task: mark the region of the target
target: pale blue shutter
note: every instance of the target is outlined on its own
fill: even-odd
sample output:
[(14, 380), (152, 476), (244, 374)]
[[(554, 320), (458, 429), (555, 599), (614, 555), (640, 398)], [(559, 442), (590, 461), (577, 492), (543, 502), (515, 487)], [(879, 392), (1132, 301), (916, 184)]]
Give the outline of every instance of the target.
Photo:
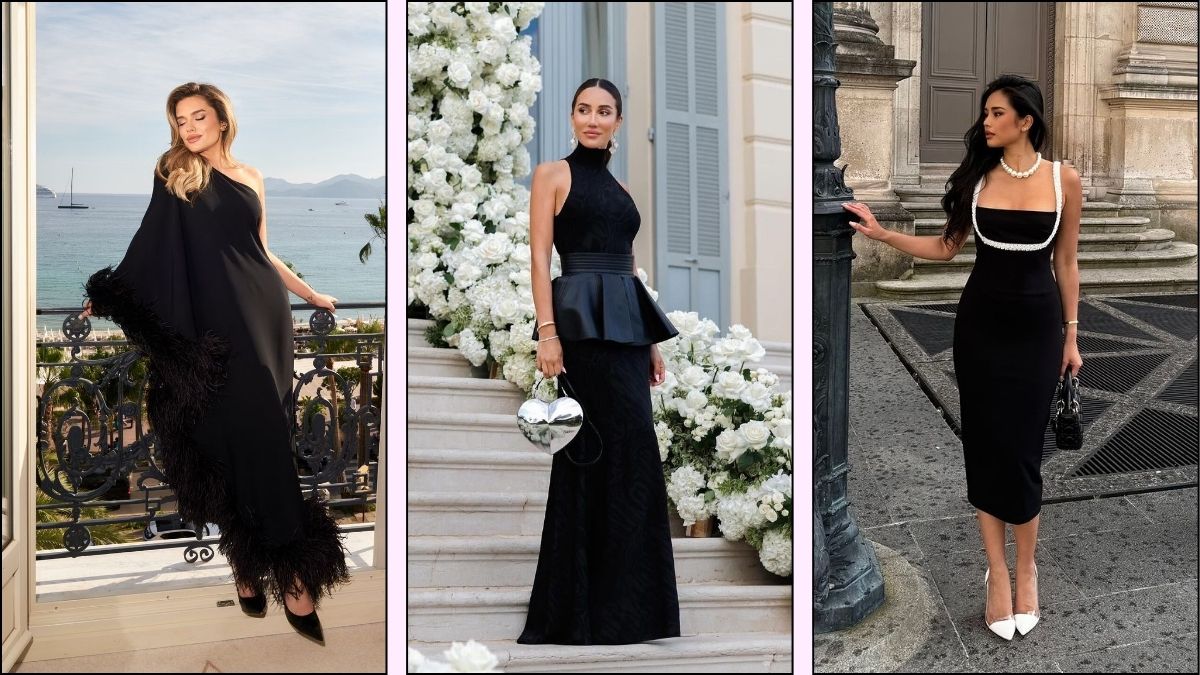
[(539, 94), (536, 117), (538, 123), (531, 153), (531, 167), (543, 162), (562, 158), (571, 152), (569, 141), (572, 132), (570, 122), (570, 106), (575, 90), (583, 80), (584, 51), (582, 47), (584, 35), (582, 3), (549, 2), (538, 19), (538, 36), (539, 48), (536, 54), (541, 64), (542, 90)]
[(664, 310), (697, 311), (701, 317), (712, 319), (725, 332), (729, 322), (729, 262), (728, 191), (723, 17), (718, 3), (655, 3), (655, 116), (654, 120), (656, 284)]

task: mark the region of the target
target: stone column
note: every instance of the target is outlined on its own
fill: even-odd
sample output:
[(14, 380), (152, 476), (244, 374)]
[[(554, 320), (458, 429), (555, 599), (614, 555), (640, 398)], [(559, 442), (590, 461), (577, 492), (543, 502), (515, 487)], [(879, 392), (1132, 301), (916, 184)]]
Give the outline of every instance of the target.
[[(1172, 229), (1182, 240), (1197, 243), (1196, 203), (1197, 175), (1197, 5), (1193, 2), (1138, 2), (1136, 12), (1134, 35), (1105, 66), (1112, 68), (1107, 83), (1097, 88), (1099, 100), (1109, 108), (1108, 132), (1103, 138), (1109, 149), (1108, 176), (1111, 184), (1107, 200), (1121, 205), (1121, 215), (1141, 215), (1151, 218), (1151, 226)], [(1130, 3), (1121, 3), (1130, 12)]]
[[(873, 19), (865, 2), (833, 3), (834, 30), (838, 46), (836, 76), (841, 83), (837, 100), (838, 115), (844, 129), (842, 164), (846, 169), (846, 183), (854, 192), (857, 200), (868, 204), (880, 223), (888, 228), (911, 234), (915, 233), (914, 216), (901, 207), (892, 185), (895, 113), (894, 95), (898, 82), (911, 76), (915, 61), (895, 59), (895, 47), (884, 43), (877, 35), (879, 28)], [(856, 257), (852, 266), (851, 282), (868, 286), (876, 280), (897, 278), (911, 267), (911, 257), (883, 243), (856, 236), (853, 244)]]

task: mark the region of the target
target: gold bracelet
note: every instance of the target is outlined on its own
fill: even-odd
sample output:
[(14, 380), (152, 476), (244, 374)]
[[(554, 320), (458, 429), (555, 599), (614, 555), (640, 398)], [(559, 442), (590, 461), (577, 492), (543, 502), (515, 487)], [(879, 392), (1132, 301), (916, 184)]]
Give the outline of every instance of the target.
[(538, 330), (548, 325), (556, 324), (555, 323), (555, 321), (547, 321), (537, 326)]
[(1064, 325), (1077, 324), (1080, 322), (1077, 320), (1071, 320), (1069, 321), (1063, 321)]
[(538, 342), (543, 342), (555, 339), (556, 339), (560, 336), (555, 335), (550, 337), (539, 339)]

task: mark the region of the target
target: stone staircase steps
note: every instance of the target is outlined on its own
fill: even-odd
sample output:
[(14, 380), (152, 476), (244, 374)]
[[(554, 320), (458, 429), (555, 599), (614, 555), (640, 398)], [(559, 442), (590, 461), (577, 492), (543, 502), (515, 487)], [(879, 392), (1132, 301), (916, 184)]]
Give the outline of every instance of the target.
[(427, 341), (425, 337), (425, 332), (427, 328), (433, 325), (434, 321), (419, 319), (410, 319), (407, 319), (407, 338), (410, 351), (415, 347), (433, 347)]
[(420, 412), (438, 412), (469, 411), (477, 413), (500, 414), (511, 415), (514, 428), (516, 412), (527, 397), (519, 388), (506, 380), (498, 379), (479, 379), (466, 377), (416, 376), (409, 374), (407, 390), (409, 409)]
[[(1156, 268), (1080, 269), (1080, 293), (1105, 294), (1168, 292), (1195, 292), (1197, 288), (1197, 270), (1194, 264), (1189, 266)], [(923, 300), (958, 299), (967, 280), (969, 271), (934, 274), (917, 274), (906, 279), (886, 280), (875, 282), (880, 298), (906, 301)]]
[(478, 492), (546, 493), (548, 489), (552, 457), (527, 443), (528, 448), (522, 451), (502, 450), (430, 449), (415, 447), (407, 450), (407, 490), (411, 492), (438, 491), (450, 486), (463, 491)]
[(457, 349), (452, 349), (415, 346), (410, 346), (408, 350), (407, 367), (410, 380), (414, 376), (431, 376), (465, 378), (474, 377), (473, 367)]
[[(1082, 276), (1083, 270), (1097, 269), (1129, 269), (1162, 268), (1187, 265), (1195, 262), (1197, 254), (1197, 245), (1176, 241), (1172, 247), (1153, 250), (1116, 251), (1080, 251), (1077, 255), (1078, 265)], [(914, 271), (916, 275), (962, 272), (969, 272), (975, 261), (975, 253), (960, 253), (949, 261), (927, 260), (919, 258), (914, 258)]]
[[(529, 584), (535, 576), (540, 544), (540, 534), (517, 536), (413, 536), (408, 538), (407, 560), (408, 588), (521, 586)], [(719, 583), (749, 585), (765, 585), (782, 584), (784, 580), (764, 569), (755, 550), (745, 542), (730, 542), (721, 537), (677, 538), (672, 540), (677, 581), (681, 584), (698, 583)]]
[(410, 492), (407, 496), (408, 533), (409, 537), (430, 535), (473, 536), (540, 535), (544, 523), (547, 494), (487, 492)]
[(408, 430), (408, 444), (410, 448), (449, 449), (460, 448), (478, 450), (508, 450), (522, 452), (535, 450), (534, 446), (521, 434), (516, 425), (516, 408), (509, 413), (439, 412), (424, 412), (411, 409), (407, 412)]
[[(664, 639), (629, 645), (521, 645), (512, 640), (481, 641), (498, 659), (497, 669), (508, 673), (527, 672), (665, 673), (669, 672), (686, 673), (792, 673), (792, 634), (788, 633), (707, 634)], [(451, 646), (446, 642), (427, 643), (411, 641), (407, 644), (427, 656), (443, 662), (442, 652)]]
[[(498, 587), (480, 588), (447, 588), (409, 589), (407, 595), (408, 639), (424, 642), (463, 640), (469, 635), (476, 640), (514, 640), (524, 629), (531, 587)], [(720, 633), (735, 625), (740, 632), (780, 633), (790, 630), (792, 622), (792, 585), (678, 584), (681, 633), (685, 635)]]

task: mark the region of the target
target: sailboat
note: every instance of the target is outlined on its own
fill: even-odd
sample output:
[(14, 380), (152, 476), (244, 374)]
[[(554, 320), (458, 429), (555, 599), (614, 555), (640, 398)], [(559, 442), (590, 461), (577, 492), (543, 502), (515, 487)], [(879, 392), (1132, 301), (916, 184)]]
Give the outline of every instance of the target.
[(73, 202), (73, 166), (72, 168), (70, 190), (70, 203), (67, 205), (58, 204), (58, 208), (63, 209), (85, 209), (89, 208), (87, 205), (77, 204)]

